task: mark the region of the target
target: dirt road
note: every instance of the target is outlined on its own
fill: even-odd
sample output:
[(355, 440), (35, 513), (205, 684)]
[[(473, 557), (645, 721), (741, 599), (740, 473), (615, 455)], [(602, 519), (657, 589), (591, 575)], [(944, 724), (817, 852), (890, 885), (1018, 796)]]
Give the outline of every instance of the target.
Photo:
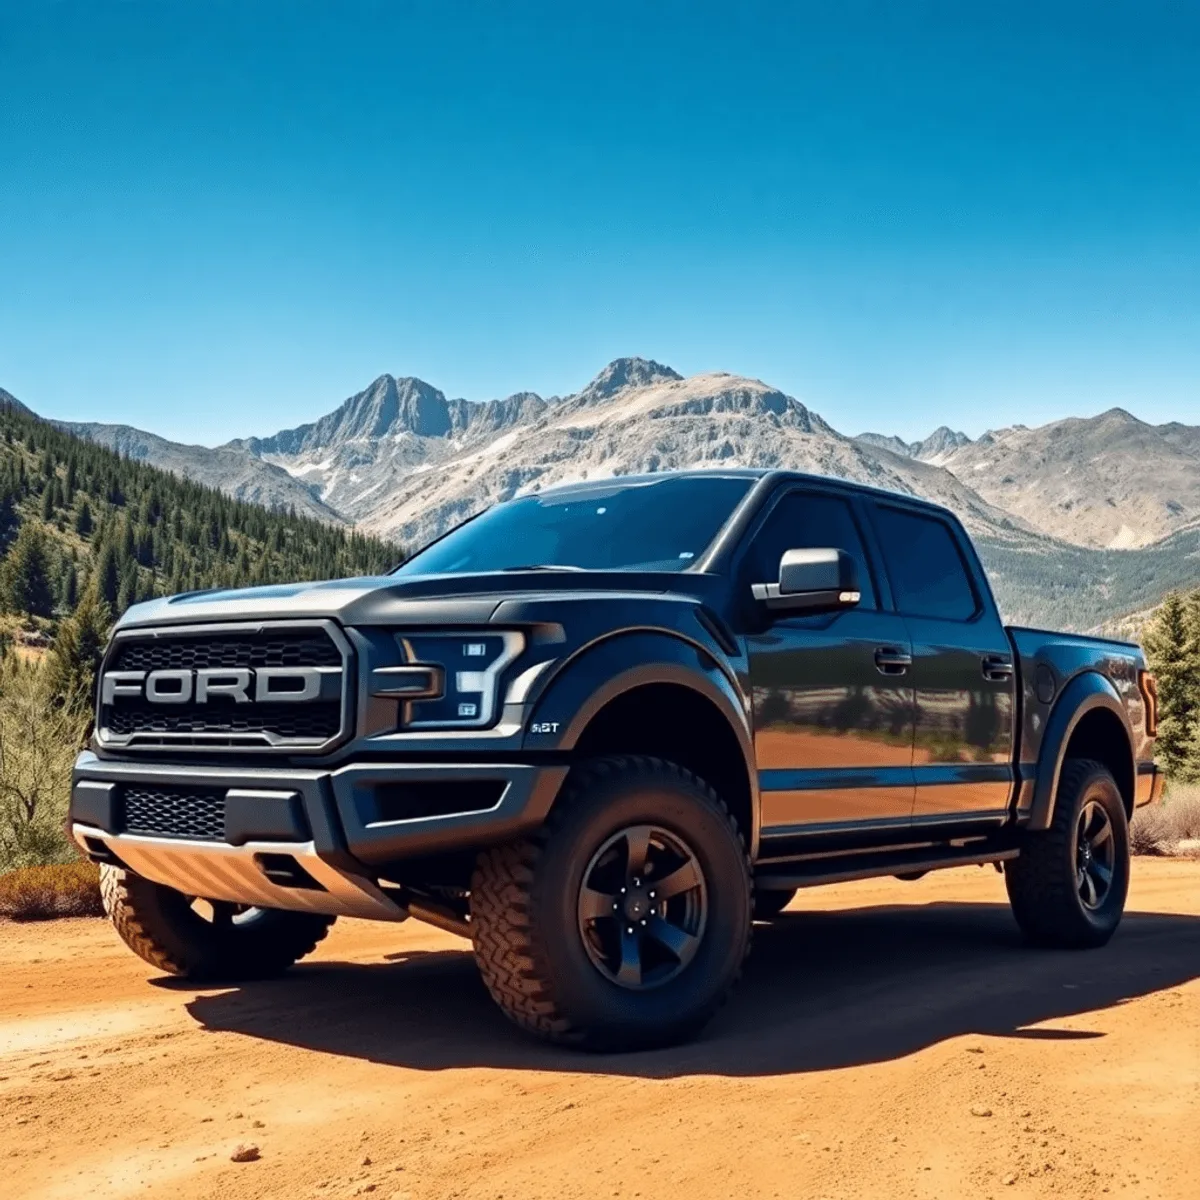
[[(1200, 1197), (1200, 862), (1138, 860), (1129, 918), (1109, 949), (1089, 954), (1035, 952), (1020, 945), (998, 876), (990, 870), (947, 871), (915, 883), (878, 882), (805, 893), (777, 924), (758, 927), (748, 974), (734, 1000), (700, 1042), (678, 1050), (618, 1057), (587, 1057), (541, 1047), (509, 1026), (486, 998), (463, 942), (413, 922), (398, 927), (341, 921), (316, 957), (281, 981), (234, 988), (194, 988), (156, 977), (97, 919), (0, 928), (0, 1194), (8, 1198), (113, 1197), (446, 1198), (640, 1197), (650, 1200), (744, 1197)], [(257, 1144), (259, 1161), (230, 1162), (238, 1143)]]

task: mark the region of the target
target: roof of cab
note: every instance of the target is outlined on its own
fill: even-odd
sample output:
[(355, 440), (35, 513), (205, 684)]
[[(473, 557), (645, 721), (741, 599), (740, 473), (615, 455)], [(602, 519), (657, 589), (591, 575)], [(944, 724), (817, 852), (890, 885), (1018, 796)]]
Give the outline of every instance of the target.
[(786, 469), (737, 467), (708, 467), (670, 470), (652, 473), (617, 475), (601, 479), (579, 481), (550, 486), (533, 494), (541, 496), (586, 492), (613, 487), (659, 483), (670, 479), (727, 477), (779, 483), (793, 481), (830, 486), (893, 500), (897, 499), (954, 517), (953, 512), (944, 506), (915, 495), (877, 487), (842, 478)]

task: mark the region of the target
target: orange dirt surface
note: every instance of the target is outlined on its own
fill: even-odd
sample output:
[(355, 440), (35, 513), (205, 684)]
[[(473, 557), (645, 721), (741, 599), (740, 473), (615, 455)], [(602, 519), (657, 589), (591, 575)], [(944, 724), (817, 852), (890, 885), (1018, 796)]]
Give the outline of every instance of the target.
[[(539, 1045), (508, 1024), (487, 998), (464, 942), (419, 924), (339, 923), (316, 955), (278, 982), (203, 988), (166, 980), (126, 951), (102, 919), (80, 919), (33, 925), (0, 924), (0, 1196), (16, 1198), (215, 1197), (539, 1200), (544, 1197), (716, 1198), (1199, 1197), (1200, 1182), (1200, 862), (1138, 859), (1127, 920), (1108, 949), (1082, 954), (1026, 949), (1009, 917), (1001, 878), (988, 868), (937, 873), (915, 883), (880, 881), (803, 892), (778, 922), (758, 926), (746, 976), (735, 997), (698, 1043), (667, 1051), (595, 1058)], [(258, 1146), (258, 1161), (230, 1161), (240, 1143)]]

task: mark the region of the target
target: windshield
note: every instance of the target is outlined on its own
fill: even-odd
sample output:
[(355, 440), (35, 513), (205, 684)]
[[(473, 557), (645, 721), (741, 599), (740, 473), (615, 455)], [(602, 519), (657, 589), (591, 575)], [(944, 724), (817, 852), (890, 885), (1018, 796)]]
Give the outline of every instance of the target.
[(710, 477), (685, 476), (625, 483), (611, 482), (581, 490), (527, 496), (500, 504), (462, 525), (411, 558), (394, 573), (419, 575), (562, 567), (589, 570), (646, 570), (683, 571), (702, 555), (750, 487), (751, 478), (714, 475)]

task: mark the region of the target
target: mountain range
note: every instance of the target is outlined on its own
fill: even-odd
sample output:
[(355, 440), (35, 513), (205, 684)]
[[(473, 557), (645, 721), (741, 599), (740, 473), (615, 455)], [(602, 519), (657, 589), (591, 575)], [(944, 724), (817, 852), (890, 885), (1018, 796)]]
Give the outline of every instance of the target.
[(235, 440), (217, 448), (185, 446), (128, 426), (58, 423), (71, 432), (254, 502), (355, 525), (412, 547), (490, 503), (556, 483), (691, 466), (780, 466), (837, 476), (936, 500), (959, 514), (981, 547), (1010, 616), (1087, 628), (1154, 603), (1166, 588), (1200, 580), (1200, 426), (1150, 425), (1120, 409), (1031, 428), (1016, 426), (991, 431), (974, 440), (945, 426), (915, 444), (879, 432), (847, 437), (798, 400), (759, 380), (717, 372), (684, 378), (667, 366), (639, 357), (613, 361), (577, 394), (544, 398), (528, 391), (483, 403), (451, 398), (421, 379), (383, 375), (321, 419), (267, 436)]

